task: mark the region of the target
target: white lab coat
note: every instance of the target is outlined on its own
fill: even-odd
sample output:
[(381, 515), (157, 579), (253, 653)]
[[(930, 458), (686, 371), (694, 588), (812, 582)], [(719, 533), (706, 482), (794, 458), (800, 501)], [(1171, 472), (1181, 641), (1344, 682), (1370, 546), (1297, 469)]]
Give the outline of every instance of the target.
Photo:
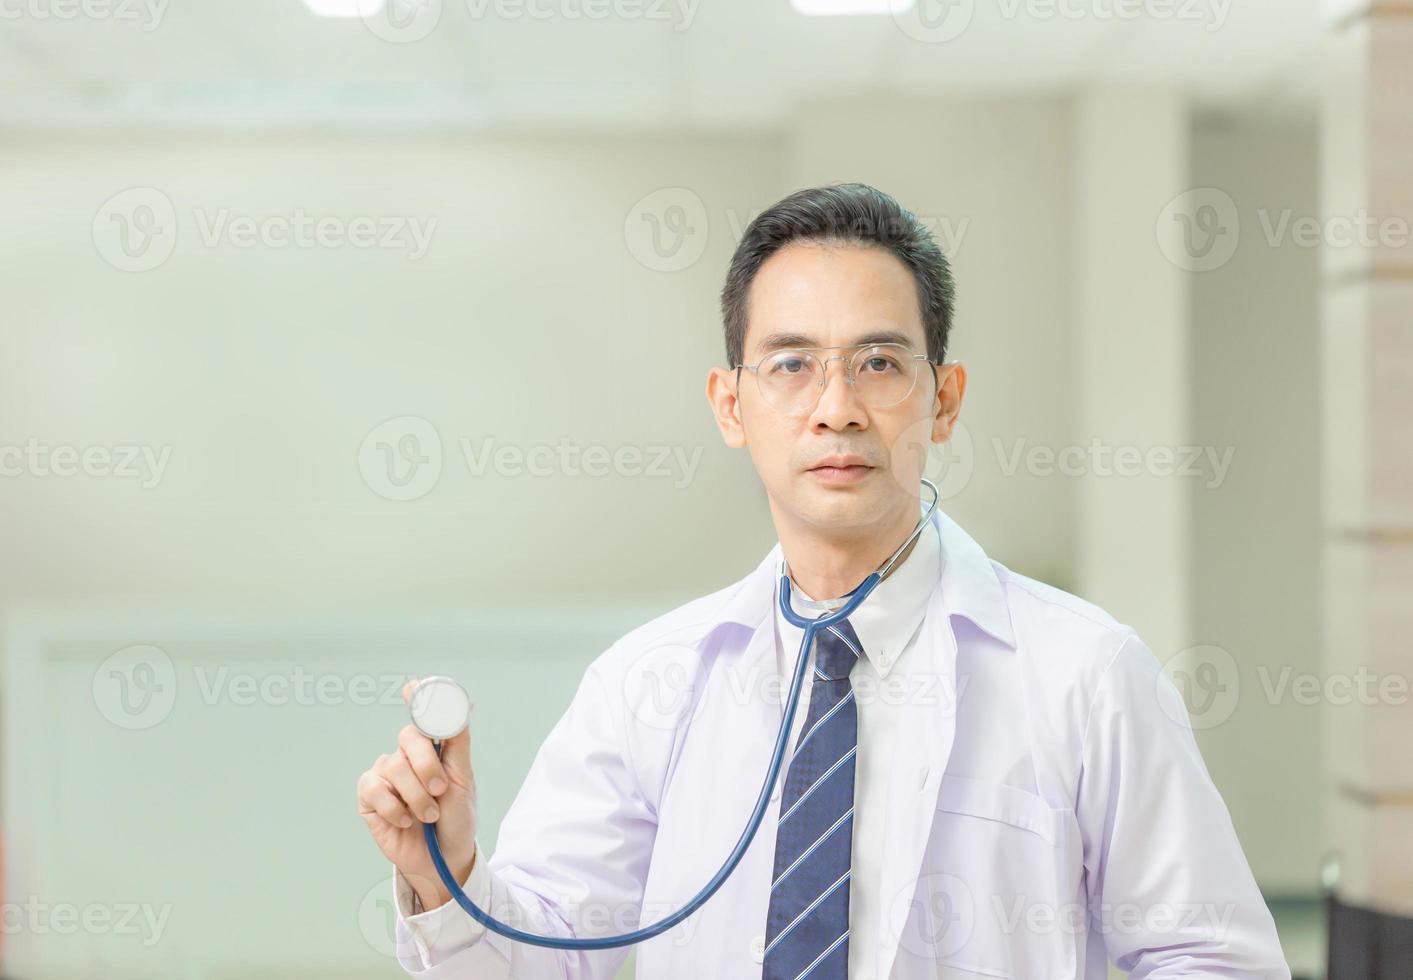
[[(1271, 917), (1254, 882), (1225, 807), (1197, 750), (1181, 697), (1137, 633), (1095, 606), (994, 563), (947, 514), (936, 512), (943, 559), (901, 701), (886, 820), (887, 847), (880, 882), (887, 908), (878, 935), (849, 938), (872, 946), (873, 980), (967, 977), (1021, 980), (1101, 980), (1110, 958), (1136, 978), (1209, 977), (1290, 980)], [(522, 928), (564, 935), (606, 935), (656, 921), (685, 903), (710, 879), (735, 844), (761, 789), (788, 685), (775, 668), (773, 613), (781, 551), (778, 543), (751, 574), (729, 587), (681, 606), (624, 636), (589, 666), (571, 705), (544, 742), (501, 827), (494, 851), (477, 857), (493, 913)], [(637, 976), (646, 980), (758, 979), (773, 860), (777, 802), (733, 875), (696, 915), (637, 948)], [(488, 932), (472, 943), (436, 943), (427, 969), (399, 914), (398, 959), (409, 973), (434, 980), (609, 980), (627, 950), (569, 953), (514, 943)]]

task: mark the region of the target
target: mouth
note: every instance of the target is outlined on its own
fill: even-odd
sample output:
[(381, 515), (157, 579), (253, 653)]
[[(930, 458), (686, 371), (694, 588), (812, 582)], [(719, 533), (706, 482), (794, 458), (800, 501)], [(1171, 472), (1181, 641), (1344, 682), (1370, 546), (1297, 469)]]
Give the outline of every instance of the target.
[(806, 471), (820, 481), (829, 484), (837, 485), (858, 483), (869, 476), (875, 468), (856, 457), (838, 459), (830, 459)]

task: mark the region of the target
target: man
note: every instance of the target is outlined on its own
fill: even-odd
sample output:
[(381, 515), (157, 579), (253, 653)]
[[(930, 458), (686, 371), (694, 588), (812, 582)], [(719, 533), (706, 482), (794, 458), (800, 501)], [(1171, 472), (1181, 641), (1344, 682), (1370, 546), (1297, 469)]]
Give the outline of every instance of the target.
[[(638, 976), (656, 980), (757, 977), (773, 980), (976, 978), (1105, 978), (1109, 959), (1136, 977), (1289, 978), (1273, 925), (1191, 733), (1182, 700), (1136, 632), (1093, 605), (993, 563), (957, 524), (939, 510), (881, 583), (845, 621), (817, 638), (767, 818), (733, 874), (695, 915), (637, 948)], [(723, 864), (760, 795), (803, 632), (779, 611), (781, 559), (787, 561), (793, 609), (813, 619), (829, 612), (908, 540), (920, 518), (926, 449), (951, 437), (967, 386), (964, 366), (945, 359), (955, 294), (948, 263), (926, 230), (888, 195), (850, 183), (795, 193), (756, 217), (735, 252), (722, 295), (729, 369), (712, 369), (706, 392), (726, 444), (748, 449), (764, 487), (780, 542), (747, 577), (631, 631), (590, 665), (570, 706), (545, 740), (488, 856), (478, 847), (468, 733), (447, 742), (442, 760), (411, 726), (359, 781), (359, 807), (379, 847), (397, 869), (399, 961), (414, 976), (469, 979), (612, 978), (627, 950), (560, 951), (508, 940), (475, 922), (452, 901), (431, 868), (418, 821), (436, 821), (449, 866), (474, 903), (522, 930), (558, 936), (614, 936), (657, 921), (687, 903)]]

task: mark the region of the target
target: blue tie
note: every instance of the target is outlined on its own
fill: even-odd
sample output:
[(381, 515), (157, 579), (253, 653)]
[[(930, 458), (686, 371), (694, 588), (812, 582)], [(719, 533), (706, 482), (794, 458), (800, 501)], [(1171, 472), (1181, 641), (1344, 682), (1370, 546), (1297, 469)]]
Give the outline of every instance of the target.
[(814, 671), (807, 718), (801, 728), (782, 791), (767, 928), (763, 980), (840, 980), (847, 977), (849, 893), (857, 731), (856, 704), (848, 673), (863, 651), (852, 626), (845, 620), (816, 634)]

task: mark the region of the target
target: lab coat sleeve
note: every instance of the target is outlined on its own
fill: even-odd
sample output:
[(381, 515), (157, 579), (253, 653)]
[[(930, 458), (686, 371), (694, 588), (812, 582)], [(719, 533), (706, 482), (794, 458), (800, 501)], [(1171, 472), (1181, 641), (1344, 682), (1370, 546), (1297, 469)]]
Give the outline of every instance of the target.
[[(627, 738), (624, 691), (604, 656), (587, 668), (571, 703), (539, 748), (524, 782), (502, 822), (493, 855), (479, 850), (466, 888), (469, 896), (503, 922), (531, 933), (577, 938), (626, 933), (638, 927), (643, 889), (656, 832), (655, 811), (642, 794)], [(418, 915), (409, 895), (398, 903), (396, 950), (400, 965), (413, 977), (439, 980), (611, 980), (627, 955), (627, 949), (567, 951), (513, 942), (473, 922), (455, 903)]]
[[(400, 955), (415, 956), (420, 969), (430, 968), (445, 960), (454, 953), (478, 941), (486, 931), (485, 927), (465, 913), (455, 901), (450, 901), (436, 909), (425, 910), (410, 882), (399, 872), (395, 872), (394, 883), (395, 904), (402, 929), (397, 937), (401, 947), (411, 945), (413, 952), (400, 949)], [(477, 840), (472, 871), (462, 886), (465, 893), (479, 908), (489, 908), (490, 895), (489, 878), (483, 850)]]
[(1226, 807), (1201, 758), (1181, 695), (1148, 647), (1130, 629), (1097, 683), (1086, 723), (1077, 803), (1091, 913), (1113, 963), (1135, 980), (1168, 980), (1172, 978), (1222, 978), (1226, 980), (1291, 980), (1271, 916), (1246, 861)]

